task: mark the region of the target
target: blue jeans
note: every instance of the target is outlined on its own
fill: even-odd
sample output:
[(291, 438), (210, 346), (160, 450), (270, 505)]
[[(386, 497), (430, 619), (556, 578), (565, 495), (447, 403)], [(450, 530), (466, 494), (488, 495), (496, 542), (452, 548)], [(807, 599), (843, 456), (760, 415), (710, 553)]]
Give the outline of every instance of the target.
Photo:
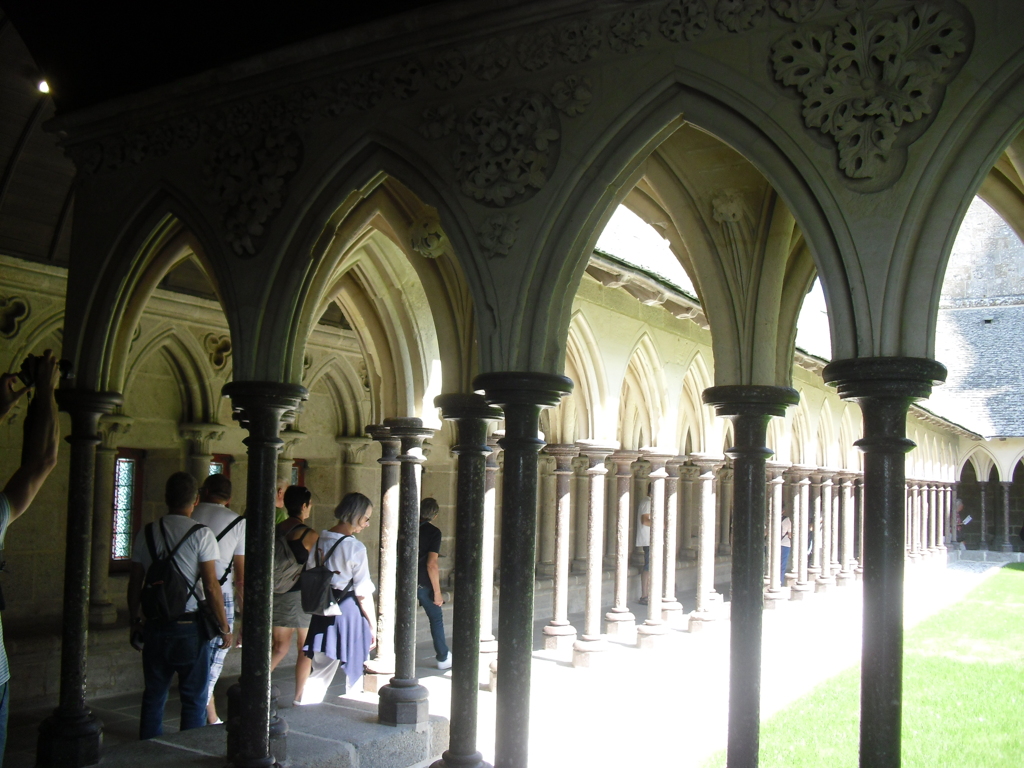
[(0, 765), (4, 764), (3, 763), (6, 743), (9, 711), (9, 680), (0, 686)]
[(203, 727), (206, 723), (207, 685), (210, 662), (210, 644), (200, 637), (198, 624), (194, 622), (178, 622), (166, 623), (147, 620), (143, 633), (144, 644), (142, 655), (145, 685), (140, 716), (140, 740), (162, 735), (163, 713), (173, 676), (177, 673), (181, 710), (180, 730)]
[[(208, 676), (208, 686), (207, 703), (213, 698), (215, 686), (220, 677), (225, 659), (230, 648), (220, 648), (221, 638), (217, 637), (209, 641), (210, 647), (210, 664)], [(234, 606), (232, 594), (224, 593), (223, 596), (226, 616), (229, 629), (234, 630)]]
[(420, 603), (424, 609), (428, 618), (436, 657), (439, 662), (447, 658), (449, 651), (445, 638), (442, 608), (433, 603), (433, 591), (431, 587), (418, 586), (417, 595)]
[(780, 578), (784, 587), (785, 583), (785, 575), (788, 567), (791, 547), (783, 546), (782, 545), (780, 554), (781, 566), (781, 573)]

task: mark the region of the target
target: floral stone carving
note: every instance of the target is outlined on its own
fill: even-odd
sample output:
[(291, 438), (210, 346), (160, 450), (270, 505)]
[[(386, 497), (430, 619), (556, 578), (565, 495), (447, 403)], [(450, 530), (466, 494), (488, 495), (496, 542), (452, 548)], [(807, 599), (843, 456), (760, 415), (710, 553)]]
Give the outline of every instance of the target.
[(0, 335), (4, 338), (12, 338), (16, 336), (22, 323), (30, 315), (30, 307), (27, 300), (17, 296), (7, 297), (0, 296)]
[(459, 50), (448, 50), (440, 54), (435, 58), (429, 74), (430, 79), (439, 90), (449, 90), (457, 86), (462, 80), (465, 75), (467, 67), (464, 55)]
[(753, 28), (762, 17), (766, 7), (765, 0), (717, 0), (714, 13), (715, 18), (723, 29), (733, 33), (739, 33)]
[(856, 11), (834, 27), (802, 28), (779, 39), (772, 48), (771, 57), (777, 80), (795, 88), (804, 96), (802, 113), (806, 125), (833, 137), (839, 149), (839, 167), (852, 179), (870, 179), (882, 174), (900, 129), (932, 112), (932, 95), (940, 86), (939, 77), (956, 56), (966, 51), (964, 24), (936, 6), (921, 3), (893, 17), (887, 14), (868, 14), (863, 10)]
[(204, 347), (210, 358), (211, 364), (215, 370), (220, 370), (224, 368), (232, 351), (231, 341), (229, 335), (219, 335), (210, 333), (204, 339)]
[(591, 82), (587, 76), (571, 75), (562, 80), (555, 83), (551, 88), (552, 100), (557, 108), (569, 117), (574, 117), (583, 113), (593, 98)]
[(422, 123), (418, 126), (418, 131), (425, 139), (438, 139), (448, 135), (455, 127), (456, 116), (454, 107), (449, 104), (426, 108), (422, 114)]
[(651, 40), (653, 23), (648, 10), (644, 7), (631, 10), (623, 11), (612, 18), (609, 29), (609, 46), (618, 53), (630, 53), (649, 44)]
[(499, 38), (492, 38), (469, 48), (468, 57), (469, 68), (479, 80), (488, 81), (493, 80), (505, 71), (511, 62), (511, 52), (507, 44)]
[(593, 57), (600, 45), (602, 40), (601, 30), (596, 24), (588, 20), (575, 20), (562, 25), (558, 29), (557, 47), (560, 54), (565, 61), (576, 64), (581, 63)]
[(772, 8), (779, 16), (795, 22), (803, 22), (815, 14), (822, 6), (823, 0), (768, 0)]
[(539, 29), (524, 34), (520, 39), (516, 47), (518, 61), (524, 69), (531, 72), (539, 70), (549, 65), (553, 57), (555, 45), (553, 35), (549, 29)]
[(453, 154), (453, 162), (461, 191), (468, 196), (486, 205), (499, 207), (531, 196), (546, 183), (548, 170), (557, 160), (557, 141), (560, 135), (558, 118), (547, 99), (540, 94), (524, 91), (506, 91), (488, 97), (471, 109), (458, 124), (459, 142)]
[(516, 240), (520, 222), (519, 216), (515, 215), (502, 213), (489, 218), (477, 229), (484, 255), (489, 258), (504, 257), (509, 255)]
[(389, 81), (392, 94), (398, 99), (405, 100), (415, 96), (422, 88), (424, 78), (422, 68), (418, 62), (409, 60), (398, 64), (390, 73)]
[(689, 41), (696, 39), (702, 35), (708, 26), (710, 13), (705, 0), (673, 0), (663, 8), (659, 20), (659, 29), (666, 38), (672, 42)]
[(424, 214), (410, 226), (409, 234), (412, 249), (426, 258), (435, 259), (444, 254), (448, 243), (448, 239), (436, 214)]

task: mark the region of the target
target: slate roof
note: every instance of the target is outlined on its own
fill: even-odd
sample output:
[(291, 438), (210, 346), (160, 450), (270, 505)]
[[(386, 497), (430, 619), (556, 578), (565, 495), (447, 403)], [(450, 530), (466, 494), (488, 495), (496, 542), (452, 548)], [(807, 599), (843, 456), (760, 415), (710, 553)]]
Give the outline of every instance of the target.
[(1014, 305), (948, 308), (939, 311), (936, 338), (936, 356), (949, 370), (946, 384), (936, 387), (926, 405), (932, 411), (986, 437), (1024, 437), (1024, 303)]

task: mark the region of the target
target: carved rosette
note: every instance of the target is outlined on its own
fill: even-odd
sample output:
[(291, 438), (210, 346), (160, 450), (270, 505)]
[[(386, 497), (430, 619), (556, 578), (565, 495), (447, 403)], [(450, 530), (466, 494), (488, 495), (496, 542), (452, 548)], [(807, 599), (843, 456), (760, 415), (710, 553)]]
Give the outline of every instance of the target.
[(477, 229), (484, 255), (489, 258), (507, 257), (516, 241), (520, 221), (519, 216), (510, 214), (502, 213), (489, 218)]
[(422, 120), (418, 128), (420, 135), (427, 139), (436, 140), (448, 135), (454, 129), (456, 121), (455, 108), (450, 103), (426, 108), (421, 114)]
[(511, 62), (512, 54), (507, 44), (501, 38), (491, 38), (468, 48), (467, 56), (470, 71), (479, 79), (485, 81), (494, 80), (506, 70)]
[(500, 207), (528, 199), (546, 183), (548, 170), (553, 167), (557, 159), (557, 142), (561, 134), (558, 118), (547, 99), (543, 95), (527, 91), (505, 91), (488, 97), (467, 112), (458, 125), (459, 142), (452, 156), (459, 188), (466, 195), (488, 206)]
[(659, 18), (659, 29), (664, 36), (672, 42), (689, 41), (699, 38), (706, 30), (710, 20), (710, 12), (705, 0), (671, 0), (663, 9)]
[(601, 45), (602, 35), (599, 25), (591, 20), (575, 20), (559, 26), (557, 34), (557, 47), (560, 54), (566, 62), (576, 64), (586, 61), (593, 57)]
[(717, 0), (714, 13), (716, 20), (722, 28), (731, 33), (743, 32), (753, 28), (762, 19), (766, 7), (765, 0)]
[(900, 129), (929, 115), (941, 93), (943, 71), (966, 50), (964, 23), (937, 7), (922, 2), (895, 16), (858, 10), (833, 27), (803, 27), (782, 37), (772, 46), (771, 57), (777, 79), (787, 86), (795, 87), (803, 97), (803, 117), (807, 128), (815, 128), (834, 139), (839, 151), (839, 166), (850, 179), (873, 179), (884, 173)]
[(804, 22), (812, 16), (821, 8), (823, 0), (768, 0), (772, 8), (780, 17), (799, 23)]
[(15, 337), (18, 333), (22, 324), (30, 315), (30, 306), (27, 300), (18, 296), (0, 296), (0, 337), (9, 339)]
[(592, 101), (593, 97), (591, 81), (587, 76), (571, 75), (559, 81), (552, 86), (551, 93), (552, 101), (558, 110), (569, 117), (574, 117), (583, 113)]
[(610, 48), (618, 53), (631, 53), (638, 49), (646, 46), (651, 42), (652, 36), (653, 23), (649, 11), (645, 8), (638, 8), (621, 12), (612, 18), (609, 28), (608, 38)]
[(409, 234), (412, 249), (426, 258), (433, 259), (439, 258), (445, 253), (448, 243), (448, 239), (436, 214), (430, 213), (421, 216), (411, 225)]

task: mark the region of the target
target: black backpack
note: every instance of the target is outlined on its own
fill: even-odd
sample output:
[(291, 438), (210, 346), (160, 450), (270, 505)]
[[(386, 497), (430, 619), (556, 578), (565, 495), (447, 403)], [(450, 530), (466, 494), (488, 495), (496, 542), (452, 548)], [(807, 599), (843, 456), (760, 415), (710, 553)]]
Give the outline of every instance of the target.
[[(142, 610), (145, 617), (152, 620), (174, 621), (184, 613), (192, 588), (174, 559), (175, 555), (185, 541), (194, 533), (205, 526), (199, 523), (192, 526), (165, 558), (158, 557), (153, 534), (153, 522), (145, 527), (146, 541), (152, 561), (146, 572), (140, 599)], [(162, 518), (161, 529), (165, 545), (168, 545), (168, 537)]]
[[(302, 608), (304, 612), (319, 615), (325, 615), (332, 605), (344, 599), (345, 592), (337, 596), (331, 586), (331, 581), (334, 574), (325, 564), (330, 558), (336, 548), (349, 536), (344, 534), (327, 552), (321, 563), (319, 555), (319, 545), (316, 550), (316, 566), (303, 571), (299, 578)], [(347, 592), (351, 589), (351, 581)]]

